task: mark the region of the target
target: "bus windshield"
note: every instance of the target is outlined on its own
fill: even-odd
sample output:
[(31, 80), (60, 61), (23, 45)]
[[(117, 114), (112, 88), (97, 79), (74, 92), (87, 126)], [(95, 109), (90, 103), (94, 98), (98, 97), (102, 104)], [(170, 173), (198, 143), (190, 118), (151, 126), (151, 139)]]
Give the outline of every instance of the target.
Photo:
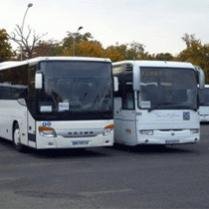
[(209, 106), (209, 88), (205, 88), (203, 89), (199, 89), (199, 96), (200, 106)]
[(139, 94), (139, 107), (143, 109), (192, 109), (197, 110), (197, 82), (195, 72), (193, 69), (166, 68), (151, 68), (145, 67), (147, 68), (141, 68), (141, 77), (140, 88), (141, 90)]
[(75, 113), (93, 113), (111, 112), (113, 107), (112, 96), (112, 83), (111, 68), (111, 64), (107, 62), (74, 61), (45, 61), (40, 63), (40, 70), (44, 76), (44, 87), (39, 94), (38, 99), (38, 103), (39, 113), (44, 114), (69, 115)]

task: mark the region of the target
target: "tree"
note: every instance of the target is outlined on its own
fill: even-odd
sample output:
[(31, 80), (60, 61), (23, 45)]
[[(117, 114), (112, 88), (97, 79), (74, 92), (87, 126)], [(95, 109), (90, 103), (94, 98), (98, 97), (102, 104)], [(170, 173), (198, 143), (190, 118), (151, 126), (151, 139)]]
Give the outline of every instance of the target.
[(12, 52), (12, 48), (9, 42), (9, 36), (6, 31), (5, 29), (0, 29), (0, 62), (3, 61), (11, 59), (11, 58), (13, 54)]
[(80, 42), (83, 41), (89, 42), (89, 41), (93, 40), (93, 38), (92, 34), (88, 32), (83, 34), (78, 33), (80, 32), (73, 33), (71, 32), (67, 32), (67, 36), (63, 39), (63, 45), (62, 43), (63, 50), (63, 54), (66, 55), (70, 56), (75, 55), (80, 55), (78, 54), (77, 53), (77, 48)]
[(59, 42), (55, 42), (55, 41), (50, 40), (48, 41), (39, 41), (35, 47), (34, 48), (33, 56), (62, 56), (63, 54), (63, 52), (61, 44)]
[(106, 48), (105, 51), (105, 57), (107, 57), (111, 59), (113, 61), (117, 61), (124, 60), (126, 59), (127, 45), (123, 44), (121, 45), (112, 45)]
[(206, 76), (206, 82), (209, 82), (209, 44), (204, 44), (198, 39), (193, 35), (185, 34), (183, 38), (182, 38), (186, 45), (186, 48), (182, 51), (181, 51), (177, 57), (177, 59), (181, 61), (185, 61), (190, 62), (201, 67), (204, 71)]
[(196, 39), (194, 35), (185, 34), (183, 38), (182, 36), (182, 39), (185, 43), (186, 44), (186, 48), (182, 51), (181, 51), (177, 57), (178, 60), (184, 61), (188, 61), (194, 63), (192, 64), (197, 64), (199, 63), (202, 52), (203, 45), (199, 39)]
[(36, 45), (41, 39), (45, 34), (40, 35), (38, 34), (34, 31), (28, 26), (28, 30), (26, 35), (23, 34), (23, 28), (18, 25), (16, 25), (16, 27), (14, 31), (10, 36), (10, 39), (16, 43), (19, 47), (19, 51), (21, 59), (24, 58), (29, 58), (33, 57), (34, 50), (36, 46)]
[(144, 45), (137, 42), (133, 42), (127, 45), (126, 55), (126, 59), (134, 60), (141, 59), (142, 55), (144, 52)]
[(154, 59), (157, 60), (167, 61), (171, 61), (175, 59), (174, 58), (172, 54), (168, 53), (159, 53), (155, 55), (154, 54)]
[(105, 52), (105, 56), (110, 58), (113, 61), (128, 60), (132, 60), (141, 59), (141, 57), (144, 52), (144, 45), (141, 44), (136, 42), (133, 42), (129, 44), (125, 44), (117, 45), (119, 44), (113, 45), (112, 45), (106, 48)]
[(104, 50), (100, 42), (96, 41), (80, 41), (77, 45), (77, 47), (76, 54), (80, 56), (99, 57), (103, 57), (104, 55)]

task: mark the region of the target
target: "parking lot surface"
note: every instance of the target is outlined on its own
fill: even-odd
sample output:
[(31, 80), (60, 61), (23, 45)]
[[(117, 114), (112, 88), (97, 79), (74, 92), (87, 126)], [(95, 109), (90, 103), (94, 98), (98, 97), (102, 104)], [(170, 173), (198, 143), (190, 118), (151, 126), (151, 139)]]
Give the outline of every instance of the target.
[(39, 152), (30, 150), (28, 153), (19, 153), (13, 149), (12, 144), (1, 140), (0, 145), (0, 209), (66, 209), (70, 208), (75, 209), (79, 208), (90, 209), (127, 209), (132, 208), (137, 209), (141, 208), (152, 209), (173, 209), (171, 208), (185, 209), (189, 208), (196, 209), (202, 209), (209, 208), (209, 125), (202, 125), (201, 130), (201, 141), (195, 145), (181, 145), (169, 147), (147, 147), (143, 146), (135, 148), (130, 148), (123, 146), (117, 146), (113, 148), (98, 148), (83, 150), (64, 150)]

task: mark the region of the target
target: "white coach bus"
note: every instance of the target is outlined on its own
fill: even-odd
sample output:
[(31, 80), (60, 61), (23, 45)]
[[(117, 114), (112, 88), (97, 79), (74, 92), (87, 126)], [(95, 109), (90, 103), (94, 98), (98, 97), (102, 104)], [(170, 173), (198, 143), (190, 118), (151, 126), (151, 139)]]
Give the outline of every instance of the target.
[(192, 64), (188, 63), (175, 62), (153, 61), (121, 61), (113, 64), (113, 74), (118, 78), (119, 86), (119, 91), (115, 93), (115, 108), (114, 112), (115, 126), (115, 142), (132, 146), (140, 144), (160, 144), (158, 145), (172, 144), (195, 143), (199, 141), (200, 137), (200, 128), (198, 112), (198, 93), (197, 84), (199, 83), (201, 89), (204, 85), (204, 75), (202, 71), (198, 71)]
[(6, 62), (0, 64), (0, 137), (13, 141), (17, 150), (22, 151), (25, 146), (40, 149), (65, 148), (79, 148), (105, 146), (109, 146), (113, 145), (113, 91), (112, 68), (110, 59), (72, 57), (74, 58), (64, 57), (40, 57), (20, 62)]
[(209, 122), (209, 85), (205, 85), (205, 88), (203, 89), (199, 89), (199, 99), (200, 103), (199, 110), (200, 122)]

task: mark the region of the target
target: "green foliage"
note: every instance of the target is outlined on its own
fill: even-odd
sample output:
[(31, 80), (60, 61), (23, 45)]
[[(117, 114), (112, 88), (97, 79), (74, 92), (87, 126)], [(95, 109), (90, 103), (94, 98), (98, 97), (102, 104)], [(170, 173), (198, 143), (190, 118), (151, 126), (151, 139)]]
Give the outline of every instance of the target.
[(103, 57), (104, 55), (104, 50), (100, 42), (96, 41), (90, 41), (86, 40), (84, 41), (85, 40), (81, 41), (77, 44), (76, 53), (76, 55), (82, 56), (97, 57)]
[(144, 53), (144, 45), (141, 44), (137, 42), (132, 42), (132, 43), (127, 45), (126, 58), (126, 59), (130, 60), (134, 60), (141, 59), (141, 57)]
[[(178, 55), (174, 56), (170, 52), (165, 53), (151, 54), (145, 50), (145, 46), (141, 43), (135, 42), (124, 44), (116, 44), (103, 48), (102, 43), (94, 39), (91, 33), (88, 32), (80, 35), (79, 31), (75, 33), (67, 32), (66, 38), (65, 36), (62, 41), (45, 41), (39, 40), (33, 50), (33, 56), (80, 56), (101, 57), (105, 57), (110, 58), (113, 62), (117, 61), (126, 60), (157, 60), (170, 61), (174, 60), (191, 62), (192, 64), (200, 66), (205, 72), (206, 76), (206, 81), (209, 82), (209, 44), (204, 44), (198, 39), (193, 35), (185, 34), (182, 39), (185, 43), (186, 47)], [(9, 43), (9, 38), (6, 30), (2, 29), (0, 31), (0, 60), (9, 60), (12, 56), (12, 49)]]
[(174, 58), (172, 54), (168, 53), (159, 53), (160, 54), (156, 54), (154, 57), (155, 60), (170, 61), (174, 60)]
[(144, 53), (144, 47), (142, 44), (135, 42), (133, 42), (129, 44), (114, 45), (110, 46), (105, 49), (105, 57), (107, 57), (111, 59), (112, 61), (129, 60), (134, 60), (141, 59), (141, 58)]
[(113, 61), (125, 60), (126, 59), (126, 55), (127, 47), (124, 43), (123, 45), (119, 45), (113, 46), (115, 45), (110, 46), (105, 49), (105, 57), (107, 57), (111, 59)]
[(186, 48), (182, 51), (181, 51), (177, 57), (177, 60), (190, 62), (201, 67), (205, 72), (206, 77), (206, 81), (208, 84), (209, 80), (209, 44), (204, 44), (198, 39), (196, 39), (194, 35), (191, 35), (185, 34), (183, 38), (182, 38), (186, 45)]
[(9, 42), (9, 37), (5, 29), (0, 29), (0, 61), (2, 61), (9, 60), (12, 56), (13, 55), (11, 46)]
[(33, 55), (34, 57), (41, 56), (60, 56), (64, 53), (62, 51), (62, 47), (59, 43), (49, 40), (51, 41), (39, 41), (39, 42), (35, 48), (34, 49)]
[[(80, 42), (84, 41), (85, 42), (90, 42), (93, 38), (92, 34), (88, 32), (84, 34), (81, 34), (77, 32), (76, 33), (68, 32), (67, 31), (67, 36), (63, 39), (62, 44), (63, 51), (63, 55), (68, 56), (73, 56), (77, 50), (77, 48)], [(76, 55), (78, 55), (77, 52)]]

